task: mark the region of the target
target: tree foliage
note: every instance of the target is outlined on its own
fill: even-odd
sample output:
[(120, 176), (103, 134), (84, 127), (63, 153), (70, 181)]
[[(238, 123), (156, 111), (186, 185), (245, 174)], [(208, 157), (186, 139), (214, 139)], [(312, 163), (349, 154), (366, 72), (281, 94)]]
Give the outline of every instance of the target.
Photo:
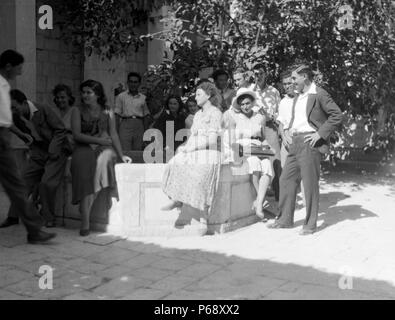
[[(162, 77), (169, 86), (191, 90), (200, 70), (207, 67), (222, 68), (232, 71), (241, 65), (249, 71), (255, 62), (264, 63), (268, 69), (271, 82), (277, 83), (281, 72), (297, 59), (302, 59), (310, 62), (318, 75), (317, 79), (332, 95), (341, 108), (347, 111), (350, 116), (361, 115), (367, 116), (367, 125), (377, 129), (378, 122), (388, 138), (393, 132), (393, 128), (387, 126), (395, 110), (394, 73), (395, 50), (394, 3), (389, 0), (343, 0), (329, 1), (309, 0), (305, 1), (285, 0), (194, 0), (144, 1), (122, 0), (72, 0), (64, 3), (67, 20), (63, 29), (69, 30), (73, 40), (84, 43), (88, 50), (103, 54), (108, 57), (124, 53), (132, 46), (137, 50), (145, 38), (157, 37), (165, 41), (172, 55), (165, 58), (162, 64), (154, 67), (154, 73)], [(174, 12), (162, 20), (168, 27), (167, 32), (156, 35), (147, 34), (143, 37), (135, 31), (138, 25), (147, 21), (150, 10), (165, 4), (172, 6)], [(340, 28), (339, 19), (344, 22), (344, 14), (338, 9), (347, 4), (352, 8), (352, 28)], [(377, 115), (389, 120), (383, 124)], [(382, 143), (377, 140), (375, 145)]]

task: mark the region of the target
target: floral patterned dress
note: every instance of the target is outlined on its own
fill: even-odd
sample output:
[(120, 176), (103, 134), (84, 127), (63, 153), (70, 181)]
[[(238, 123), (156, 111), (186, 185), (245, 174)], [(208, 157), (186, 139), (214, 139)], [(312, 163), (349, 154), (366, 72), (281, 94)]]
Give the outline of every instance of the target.
[[(200, 210), (205, 210), (211, 206), (218, 184), (221, 161), (221, 155), (218, 149), (209, 149), (207, 148), (185, 153), (181, 152), (176, 154), (167, 164), (163, 179), (163, 190), (172, 200), (184, 203)], [(220, 110), (214, 107), (204, 111), (200, 110), (195, 114), (191, 130), (191, 134), (186, 144), (191, 145), (208, 141), (209, 133), (221, 134), (221, 128), (222, 114)]]

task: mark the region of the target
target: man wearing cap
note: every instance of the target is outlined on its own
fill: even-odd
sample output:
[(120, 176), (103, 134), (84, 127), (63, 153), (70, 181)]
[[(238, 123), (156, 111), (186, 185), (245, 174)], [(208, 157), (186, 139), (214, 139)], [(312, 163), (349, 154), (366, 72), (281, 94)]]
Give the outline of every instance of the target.
[(297, 188), (301, 180), (304, 187), (306, 206), (306, 217), (300, 235), (312, 234), (316, 231), (319, 205), (319, 183), (321, 154), (328, 151), (329, 136), (338, 128), (342, 121), (342, 112), (326, 91), (316, 85), (313, 81), (313, 72), (307, 64), (294, 66), (291, 77), (296, 90), (300, 94), (294, 100), (290, 122), (284, 132), (292, 138), (287, 158), (280, 179), (280, 199), (279, 203), (280, 219), (267, 227), (271, 228), (292, 228), (294, 223), (294, 214)]

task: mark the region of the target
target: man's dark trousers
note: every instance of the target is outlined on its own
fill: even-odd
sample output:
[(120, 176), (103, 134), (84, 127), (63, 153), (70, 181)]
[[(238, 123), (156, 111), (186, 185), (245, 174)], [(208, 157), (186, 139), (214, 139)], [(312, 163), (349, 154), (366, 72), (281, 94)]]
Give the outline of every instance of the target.
[(312, 147), (307, 143), (304, 142), (305, 135), (301, 134), (293, 137), (288, 156), (280, 178), (280, 202), (279, 200), (280, 217), (278, 223), (284, 226), (292, 226), (294, 221), (294, 215), (297, 189), (301, 179), (304, 187), (306, 205), (306, 216), (303, 229), (308, 230), (315, 230), (317, 223), (319, 204), (319, 186), (320, 168), (321, 154), (318, 149)]
[[(64, 178), (65, 170), (67, 159), (66, 155), (62, 152), (56, 156), (56, 160), (51, 158), (49, 153), (37, 147), (33, 146), (31, 151), (31, 155), (23, 175), (24, 180), (27, 185), (28, 194), (34, 194), (38, 192), (42, 206), (42, 215), (46, 222), (54, 220), (55, 216), (56, 198), (57, 190)], [(16, 217), (16, 213), (13, 206), (11, 206), (9, 212), (9, 217)]]
[(275, 201), (279, 201), (280, 190), (279, 183), (279, 178), (281, 175), (281, 152), (280, 154), (281, 148), (277, 128), (273, 121), (269, 121), (266, 125), (265, 130), (265, 138), (270, 146), (273, 150), (275, 154), (273, 162), (274, 176), (272, 182), (272, 186), (275, 196)]
[(0, 181), (7, 195), (10, 199), (11, 205), (14, 209), (14, 211), (24, 224), (29, 234), (33, 235), (39, 232), (43, 225), (43, 221), (41, 217), (37, 212), (31, 202), (27, 200), (27, 189), (18, 169), (16, 163), (15, 155), (13, 150), (9, 148), (8, 142), (10, 139), (9, 131), (5, 128), (0, 128)]

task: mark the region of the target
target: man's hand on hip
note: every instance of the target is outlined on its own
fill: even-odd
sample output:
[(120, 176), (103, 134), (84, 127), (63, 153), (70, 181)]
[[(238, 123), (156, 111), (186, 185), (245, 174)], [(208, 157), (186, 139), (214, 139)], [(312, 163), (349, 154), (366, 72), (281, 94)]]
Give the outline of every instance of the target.
[(321, 139), (320, 135), (316, 132), (315, 133), (309, 134), (305, 136), (304, 142), (308, 142), (312, 148), (313, 147), (314, 147), (317, 142)]

